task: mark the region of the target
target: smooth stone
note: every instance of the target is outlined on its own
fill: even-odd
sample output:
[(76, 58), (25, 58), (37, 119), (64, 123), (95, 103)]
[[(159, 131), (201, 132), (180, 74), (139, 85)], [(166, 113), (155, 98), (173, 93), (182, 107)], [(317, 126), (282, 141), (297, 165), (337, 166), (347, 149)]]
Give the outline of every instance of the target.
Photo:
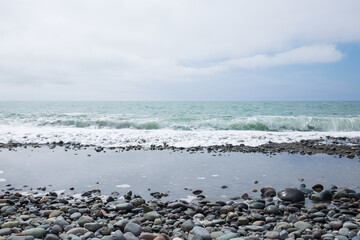
[(66, 221), (62, 219), (57, 219), (54, 223), (54, 225), (58, 225), (63, 229), (70, 224)]
[(360, 235), (358, 236), (356, 236), (351, 239), (352, 240), (360, 240)]
[(337, 199), (344, 198), (348, 197), (348, 195), (347, 191), (343, 190), (337, 192), (333, 195), (333, 199)]
[(342, 227), (345, 228), (347, 228), (351, 230), (352, 229), (358, 229), (360, 226), (354, 223), (350, 222), (345, 222)]
[(2, 228), (4, 229), (0, 229), (0, 236), (6, 235), (10, 235), (12, 233), (11, 228)]
[(226, 214), (230, 212), (233, 212), (234, 210), (234, 208), (232, 206), (228, 205), (224, 206), (220, 209), (220, 214)]
[(115, 231), (113, 236), (115, 240), (125, 240), (125, 238), (123, 232), (119, 230), (117, 230)]
[(212, 239), (217, 239), (223, 235), (225, 234), (221, 231), (214, 231), (216, 232), (212, 232), (211, 231), (210, 236)]
[(348, 238), (346, 236), (338, 235), (336, 237), (335, 235), (335, 240), (348, 240)]
[(265, 205), (263, 203), (259, 202), (254, 202), (250, 204), (250, 208), (257, 209), (264, 209)]
[(239, 237), (240, 236), (236, 233), (231, 232), (227, 233), (219, 237), (217, 240), (228, 240)]
[(122, 219), (120, 220), (114, 224), (114, 226), (119, 227), (122, 229), (124, 229), (126, 225), (126, 223), (127, 225), (129, 221), (125, 219)]
[(288, 232), (285, 230), (283, 230), (279, 233), (280, 239), (284, 240), (288, 238)]
[(322, 190), (319, 194), (319, 198), (320, 196), (321, 201), (327, 201), (327, 202), (332, 200), (333, 197), (331, 192), (328, 190), (324, 190), (323, 192)]
[(32, 236), (10, 236), (10, 237), (6, 239), (10, 240), (34, 240), (34, 237)]
[(162, 224), (162, 220), (159, 218), (158, 218), (154, 220), (154, 225), (161, 225)]
[(153, 221), (157, 218), (159, 218), (162, 216), (155, 211), (150, 211), (152, 212), (148, 212), (144, 214), (144, 218), (147, 220)]
[(138, 240), (138, 239), (134, 234), (130, 232), (126, 232), (124, 235), (125, 240)]
[(189, 219), (190, 220), (186, 220), (181, 226), (181, 229), (186, 232), (188, 232), (192, 230), (195, 225), (193, 221)]
[(343, 228), (345, 227), (341, 228), (340, 228), (338, 233), (340, 234), (338, 235), (347, 236), (350, 230), (347, 228)]
[(113, 236), (105, 236), (100, 239), (102, 240), (114, 240)]
[(85, 228), (90, 231), (95, 232), (100, 228), (101, 228), (101, 225), (100, 224), (95, 222), (96, 223), (86, 223), (84, 224), (84, 228)]
[(210, 234), (209, 233), (205, 228), (197, 226), (196, 226), (192, 229), (192, 233), (196, 236), (200, 237), (204, 240), (211, 240)]
[(41, 228), (31, 228), (33, 229), (28, 229), (21, 232), (26, 236), (29, 236), (30, 235), (34, 237), (35, 238), (42, 238), (45, 234), (46, 233), (45, 229)]
[(275, 231), (267, 231), (264, 236), (266, 237), (264, 238), (273, 239), (279, 239), (280, 237), (280, 236), (279, 232)]
[(130, 222), (125, 226), (124, 231), (125, 233), (130, 232), (136, 236), (139, 236), (141, 234), (142, 230), (141, 226), (135, 223)]
[(75, 220), (79, 219), (80, 218), (82, 214), (80, 212), (76, 212), (70, 215), (70, 219)]
[(272, 214), (280, 214), (280, 211), (278, 207), (274, 205), (270, 205), (266, 207), (265, 210), (267, 213)]
[(80, 234), (82, 235), (88, 232), (88, 230), (84, 228), (79, 227), (77, 228), (73, 228), (67, 231), (66, 234), (68, 235), (73, 234), (75, 235)]
[(308, 229), (312, 229), (312, 225), (306, 222), (300, 221), (299, 221), (295, 223), (294, 226), (296, 228), (303, 230)]
[(90, 218), (92, 217), (86, 216), (81, 216), (77, 221), (80, 226), (83, 227), (86, 223), (90, 223), (94, 222), (94, 219)]
[(312, 186), (312, 189), (316, 192), (320, 192), (324, 189), (323, 185), (319, 184), (316, 184)]
[(291, 228), (291, 225), (289, 223), (285, 222), (278, 222), (275, 227), (274, 229), (277, 230), (281, 230), (279, 231)]
[(142, 232), (139, 237), (139, 239), (150, 240), (156, 239), (154, 238), (157, 236), (151, 233), (146, 232)]
[(239, 216), (241, 217), (238, 217), (237, 223), (240, 225), (248, 225), (249, 223), (249, 219), (245, 217)]
[(278, 196), (281, 200), (285, 201), (296, 202), (300, 202), (305, 200), (305, 197), (303, 192), (298, 189), (294, 188), (286, 188), (284, 189), (283, 189), (278, 192)]
[(59, 238), (57, 235), (53, 234), (49, 234), (43, 239), (48, 240), (58, 240)]
[(19, 225), (19, 221), (8, 221), (10, 222), (6, 222), (1, 225), (1, 228), (9, 228), (18, 227)]
[(63, 214), (64, 212), (59, 210), (55, 210), (51, 212), (49, 216), (49, 218), (54, 218), (55, 216), (55, 218)]
[(58, 225), (53, 225), (51, 229), (52, 229), (52, 233), (57, 235), (58, 234), (63, 231), (62, 227)]
[(131, 211), (134, 207), (134, 205), (130, 203), (124, 203), (116, 205), (116, 210), (127, 211)]
[(341, 221), (333, 221), (329, 222), (329, 224), (332, 228), (336, 230), (341, 228), (343, 224)]
[(264, 187), (262, 188), (261, 189), (261, 197), (266, 198), (275, 197), (276, 195), (276, 190), (274, 188), (270, 187)]
[(265, 231), (265, 227), (261, 226), (247, 226), (246, 225), (245, 230), (256, 231)]

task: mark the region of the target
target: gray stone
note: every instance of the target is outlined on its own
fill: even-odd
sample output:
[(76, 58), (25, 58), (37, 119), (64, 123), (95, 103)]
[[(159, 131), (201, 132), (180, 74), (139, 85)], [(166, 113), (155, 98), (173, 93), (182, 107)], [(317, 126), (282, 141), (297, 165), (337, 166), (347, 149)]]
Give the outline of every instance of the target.
[(299, 221), (295, 223), (294, 226), (295, 227), (302, 230), (308, 229), (312, 229), (312, 225), (309, 223), (301, 221)]
[(249, 205), (251, 207), (249, 208), (258, 209), (264, 209), (265, 205), (263, 203), (259, 202), (254, 202)]
[(62, 227), (58, 225), (54, 225), (53, 227), (52, 225), (52, 233), (57, 235), (61, 232), (63, 231)]
[(229, 205), (227, 205), (223, 206), (220, 210), (220, 214), (226, 214), (230, 212), (233, 212), (234, 210), (234, 208), (233, 207)]
[(124, 235), (125, 240), (138, 240), (138, 239), (134, 234), (130, 232), (126, 232)]
[(222, 236), (223, 235), (225, 234), (221, 231), (214, 231), (216, 232), (211, 232), (210, 235), (211, 239), (216, 239)]
[(102, 226), (100, 224), (95, 222), (96, 223), (87, 223), (84, 225), (84, 229), (85, 228), (90, 231), (95, 232)]
[(280, 211), (278, 207), (274, 205), (270, 205), (266, 207), (265, 210), (267, 213), (272, 214), (280, 214)]
[(298, 189), (294, 188), (286, 188), (284, 189), (283, 189), (278, 192), (278, 196), (281, 200), (285, 201), (296, 202), (300, 202), (305, 200), (305, 197), (303, 192)]
[(53, 234), (48, 234), (45, 238), (45, 240), (58, 240), (59, 238), (57, 235)]
[(73, 228), (67, 231), (66, 234), (68, 235), (73, 234), (75, 235), (80, 234), (82, 235), (88, 232), (88, 230), (84, 228), (79, 227), (77, 228)]
[(70, 215), (70, 219), (75, 220), (79, 219), (81, 217), (81, 213), (77, 212), (74, 213)]
[(341, 221), (332, 221), (328, 223), (330, 224), (329, 225), (334, 229), (336, 229), (336, 230), (341, 228), (343, 224)]
[(345, 227), (341, 228), (340, 228), (338, 233), (340, 234), (338, 235), (347, 236), (350, 230), (347, 228), (343, 228)]
[(237, 221), (239, 225), (242, 225), (240, 226), (244, 225), (248, 225), (249, 223), (249, 219), (245, 217), (240, 216), (239, 218), (238, 216), (238, 221)]
[(130, 232), (134, 234), (135, 236), (139, 236), (141, 234), (142, 230), (141, 226), (135, 223), (130, 222), (125, 226), (124, 231), (125, 233)]
[(87, 223), (91, 223), (95, 221), (94, 220), (87, 216), (82, 216), (77, 220), (79, 225), (82, 227)]
[(266, 237), (264, 238), (273, 239), (279, 239), (280, 237), (280, 236), (279, 232), (275, 231), (267, 231), (264, 236)]
[(181, 225), (181, 229), (186, 232), (188, 232), (192, 230), (195, 225), (193, 221), (191, 220), (187, 220)]
[(102, 240), (114, 240), (113, 236), (105, 236), (100, 239)]
[(335, 235), (335, 240), (348, 240), (348, 238), (346, 236), (338, 235), (336, 237)]
[(360, 236), (356, 236), (351, 239), (352, 240), (360, 240)]
[(10, 237), (6, 239), (10, 240), (34, 240), (34, 237), (32, 236), (10, 236)]
[(0, 236), (6, 235), (10, 235), (12, 233), (11, 228), (2, 228), (4, 229), (0, 229)]
[(162, 216), (155, 211), (152, 211), (144, 214), (144, 218), (148, 220), (153, 221), (157, 218), (159, 218)]
[(30, 235), (34, 237), (35, 238), (42, 238), (45, 234), (46, 233), (45, 229), (41, 228), (31, 228), (33, 229), (28, 229), (21, 232), (26, 236), (29, 236)]
[(319, 193), (319, 198), (320, 196), (321, 201), (325, 201), (327, 202), (332, 200), (332, 194), (329, 190), (325, 190)]
[(1, 225), (1, 228), (9, 228), (18, 227), (19, 225), (19, 221), (8, 221), (10, 222), (6, 222)]
[(62, 219), (57, 219), (54, 223), (54, 225), (58, 225), (63, 229), (68, 225), (70, 224), (66, 221)]
[(228, 240), (239, 237), (238, 234), (232, 232), (228, 232), (230, 233), (227, 233), (218, 238), (217, 240)]
[(345, 222), (342, 227), (345, 228), (347, 228), (351, 230), (352, 229), (358, 229), (360, 226), (354, 223), (350, 222)]
[(116, 205), (116, 210), (125, 211), (131, 211), (134, 207), (134, 205), (130, 203), (123, 203)]
[(124, 229), (126, 225), (129, 221), (125, 219), (121, 219), (123, 220), (120, 220), (114, 224), (114, 226), (119, 227), (122, 229)]
[(125, 240), (124, 234), (119, 230), (116, 230), (113, 236), (115, 240)]
[(205, 228), (197, 226), (195, 226), (192, 231), (192, 233), (196, 236), (200, 237), (204, 240), (211, 240), (210, 234), (209, 233)]
[(265, 227), (261, 226), (254, 226), (250, 225), (248, 226), (247, 227), (246, 225), (245, 230), (256, 231), (265, 231)]
[(288, 238), (288, 232), (286, 230), (282, 230), (279, 235), (280, 235), (280, 239), (284, 240)]

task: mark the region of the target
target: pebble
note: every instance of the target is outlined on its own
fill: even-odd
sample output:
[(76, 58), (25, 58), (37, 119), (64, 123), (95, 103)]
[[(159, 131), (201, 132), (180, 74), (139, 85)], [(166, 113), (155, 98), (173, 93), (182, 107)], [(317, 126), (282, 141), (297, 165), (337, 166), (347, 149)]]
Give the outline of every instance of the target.
[(283, 189), (278, 192), (278, 196), (281, 200), (285, 201), (294, 202), (301, 202), (305, 200), (305, 197), (303, 192), (298, 189), (294, 188), (286, 188), (284, 189)]
[(312, 227), (313, 226), (309, 223), (303, 221), (299, 221), (295, 223), (294, 226), (296, 228), (303, 230), (307, 229), (311, 229)]
[(192, 231), (192, 233), (196, 236), (200, 237), (203, 240), (211, 240), (211, 238), (209, 232), (204, 228), (203, 227), (195, 226)]
[(125, 233), (130, 232), (135, 236), (139, 236), (141, 234), (142, 230), (141, 226), (135, 223), (130, 222), (125, 226), (124, 231)]
[(28, 236), (30, 235), (34, 237), (35, 238), (42, 238), (45, 234), (46, 233), (45, 229), (41, 228), (31, 228), (33, 229), (28, 229), (23, 231), (22, 234), (26, 235), (24, 236)]

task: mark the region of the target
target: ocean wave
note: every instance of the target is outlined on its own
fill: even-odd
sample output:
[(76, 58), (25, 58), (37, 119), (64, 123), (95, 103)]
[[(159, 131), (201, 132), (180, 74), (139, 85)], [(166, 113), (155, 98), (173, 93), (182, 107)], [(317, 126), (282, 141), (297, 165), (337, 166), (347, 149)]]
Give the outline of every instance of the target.
[(103, 115), (95, 114), (75, 113), (77, 114), (38, 115), (30, 115), (12, 114), (0, 116), (0, 124), (12, 126), (42, 127), (77, 128), (104, 129), (123, 129), (156, 130), (165, 129), (190, 131), (205, 130), (211, 130), (260, 131), (271, 131), (275, 132), (292, 131), (296, 131), (343, 132), (360, 131), (360, 116), (348, 117), (325, 117), (303, 116), (255, 116), (245, 117), (217, 116), (216, 117), (203, 115), (196, 117), (169, 116), (160, 118), (155, 118), (147, 116), (141, 116), (136, 118), (130, 115)]
[(153, 145), (157, 146), (167, 144), (165, 145), (176, 147), (195, 147), (200, 146), (204, 147), (218, 145), (224, 145), (228, 144), (237, 145), (243, 144), (249, 146), (256, 146), (270, 142), (295, 142), (303, 140), (326, 138), (327, 136), (334, 137), (347, 137), (352, 138), (360, 136), (360, 132), (305, 132), (295, 131), (289, 132), (249, 131), (221, 130), (217, 131), (207, 130), (189, 131), (165, 129), (153, 130), (121, 129), (99, 129), (77, 128), (32, 127), (0, 125), (0, 143), (5, 143), (14, 142), (26, 144), (27, 143), (34, 143), (43, 144), (60, 141), (88, 145), (107, 147), (118, 147), (139, 146), (147, 148)]

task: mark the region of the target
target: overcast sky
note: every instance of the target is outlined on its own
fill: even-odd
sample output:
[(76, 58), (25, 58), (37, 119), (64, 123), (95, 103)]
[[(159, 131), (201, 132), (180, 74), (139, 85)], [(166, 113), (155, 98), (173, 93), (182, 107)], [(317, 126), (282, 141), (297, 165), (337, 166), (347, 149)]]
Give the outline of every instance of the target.
[(292, 1), (288, 0), (276, 1), (215, 1), (207, 0), (171, 1), (103, 0), (93, 1), (55, 0), (31, 1), (1, 0), (0, 5), (0, 100), (360, 100), (360, 1), (330, 1)]

